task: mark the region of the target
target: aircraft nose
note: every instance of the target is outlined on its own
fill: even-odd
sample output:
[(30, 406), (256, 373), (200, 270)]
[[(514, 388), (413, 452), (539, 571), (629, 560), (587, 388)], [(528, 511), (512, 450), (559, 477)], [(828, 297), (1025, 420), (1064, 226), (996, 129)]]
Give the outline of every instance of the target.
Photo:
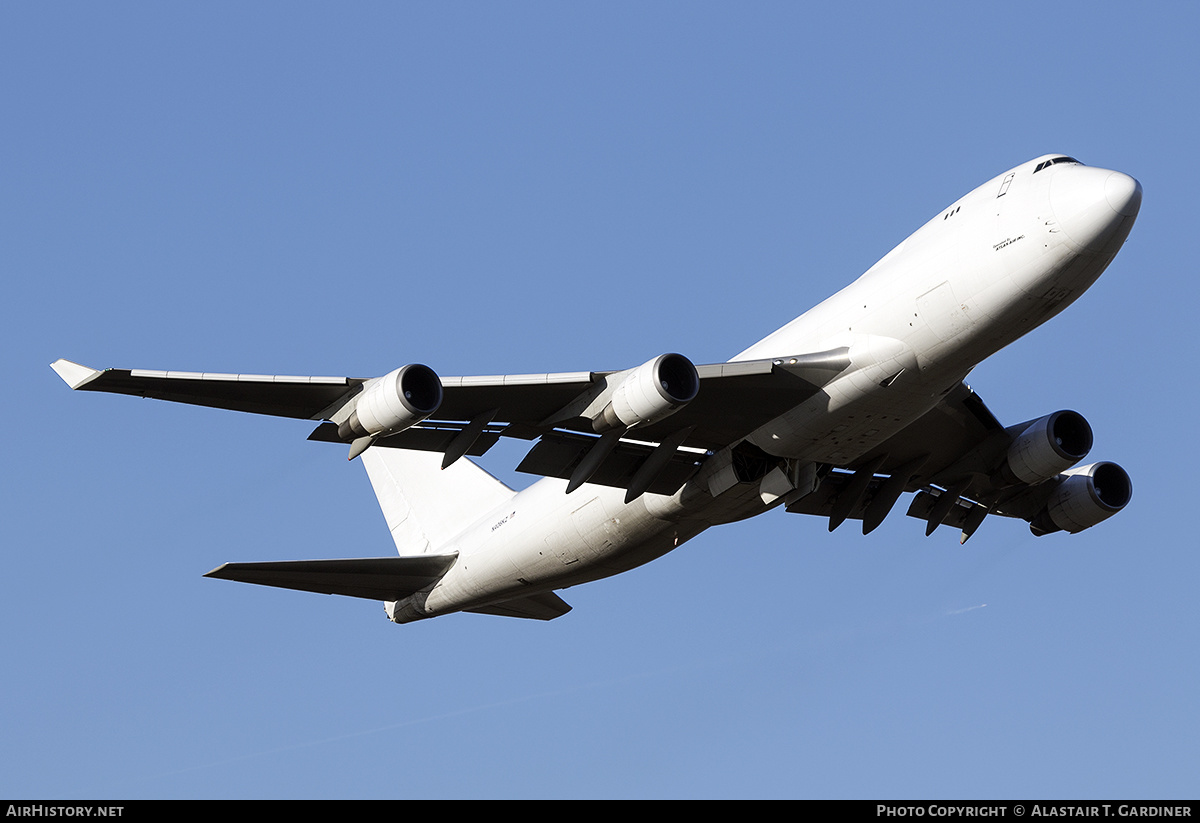
[(1097, 251), (1108, 243), (1123, 225), (1127, 233), (1140, 208), (1143, 190), (1137, 180), (1121, 172), (1079, 165), (1057, 169), (1050, 188), (1050, 202), (1059, 226), (1070, 241), (1081, 249)]
[(1140, 183), (1132, 177), (1123, 173), (1114, 171), (1107, 178), (1105, 182), (1105, 194), (1109, 204), (1121, 216), (1136, 217), (1140, 209), (1142, 197), (1142, 189)]

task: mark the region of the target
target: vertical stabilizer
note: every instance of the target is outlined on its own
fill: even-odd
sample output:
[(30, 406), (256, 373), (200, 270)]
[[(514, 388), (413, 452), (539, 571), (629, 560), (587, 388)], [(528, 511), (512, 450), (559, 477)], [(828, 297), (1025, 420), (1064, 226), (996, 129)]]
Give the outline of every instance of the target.
[(362, 460), (400, 555), (412, 555), (438, 551), (444, 544), (487, 513), (517, 493), (466, 458), (459, 459), (445, 469), (441, 468), (442, 453), (374, 447), (363, 453)]

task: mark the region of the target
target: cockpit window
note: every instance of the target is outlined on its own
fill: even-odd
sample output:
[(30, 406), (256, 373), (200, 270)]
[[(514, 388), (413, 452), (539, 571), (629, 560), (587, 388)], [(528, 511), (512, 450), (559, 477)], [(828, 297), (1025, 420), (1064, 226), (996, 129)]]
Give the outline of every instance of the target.
[(1082, 165), (1080, 162), (1073, 158), (1065, 156), (1061, 156), (1059, 157), (1055, 157), (1041, 163), (1035, 168), (1034, 173), (1040, 172), (1043, 169), (1056, 164), (1067, 163)]

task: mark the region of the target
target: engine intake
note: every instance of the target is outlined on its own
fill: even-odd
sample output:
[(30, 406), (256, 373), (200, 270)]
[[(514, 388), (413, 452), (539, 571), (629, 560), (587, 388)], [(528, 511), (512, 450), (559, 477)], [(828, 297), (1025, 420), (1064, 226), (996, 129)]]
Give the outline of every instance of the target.
[(1061, 530), (1075, 533), (1091, 527), (1122, 510), (1130, 501), (1132, 494), (1132, 484), (1126, 471), (1115, 463), (1101, 462), (1068, 471), (1052, 493), (1045, 509), (1031, 521), (1031, 531), (1039, 536)]
[(695, 367), (688, 358), (675, 352), (662, 355), (626, 373), (614, 391), (611, 400), (593, 420), (593, 425), (597, 432), (623, 428), (628, 429), (656, 422), (674, 413), (698, 394), (700, 381)]
[(1075, 465), (1087, 455), (1093, 445), (1093, 434), (1090, 426), (1081, 414), (1073, 411), (1059, 411), (1032, 422), (1014, 441), (1007, 451), (1004, 476), (1028, 484), (1036, 484), (1054, 477)]
[(433, 414), (442, 403), (443, 391), (440, 379), (431, 368), (418, 364), (410, 364), (397, 369), (371, 383), (358, 398), (356, 405), (349, 418), (338, 426), (338, 434), (344, 440), (367, 436), (397, 433), (408, 428)]

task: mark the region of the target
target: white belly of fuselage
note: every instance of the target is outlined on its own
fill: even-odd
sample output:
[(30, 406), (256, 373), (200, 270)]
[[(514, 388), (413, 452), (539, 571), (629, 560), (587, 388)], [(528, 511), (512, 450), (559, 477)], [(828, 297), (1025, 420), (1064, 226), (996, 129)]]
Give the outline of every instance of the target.
[(424, 616), (473, 608), (607, 577), (656, 559), (704, 529), (705, 523), (672, 519), (654, 506), (670, 499), (646, 494), (627, 504), (621, 489), (586, 484), (567, 495), (565, 481), (547, 478), (522, 491), (491, 517), (468, 530), (443, 550), (458, 550), (459, 560), (419, 605)]

